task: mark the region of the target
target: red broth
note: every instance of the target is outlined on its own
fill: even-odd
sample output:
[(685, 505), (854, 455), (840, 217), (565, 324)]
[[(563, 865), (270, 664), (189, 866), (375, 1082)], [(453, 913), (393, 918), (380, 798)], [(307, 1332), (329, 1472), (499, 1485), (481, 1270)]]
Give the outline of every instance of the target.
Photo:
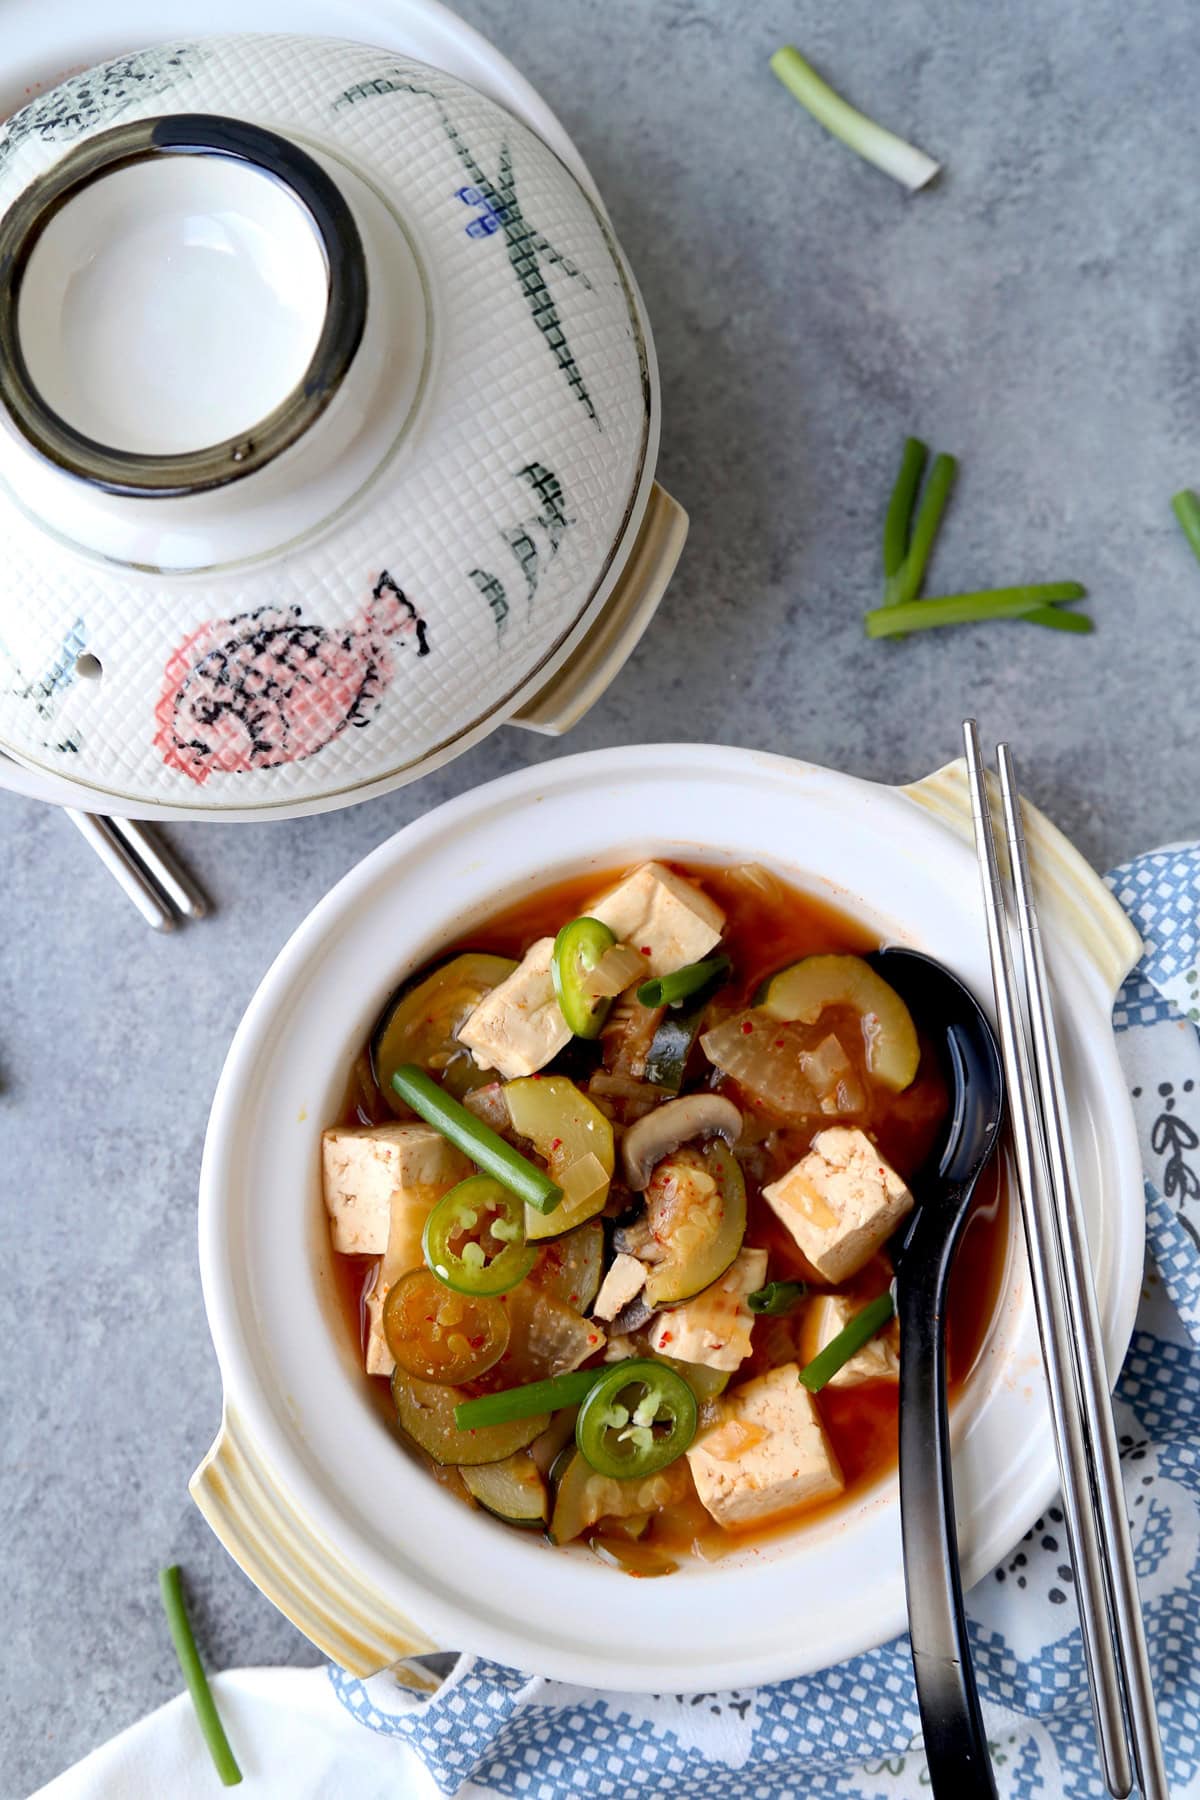
[[(727, 913), (722, 945), (733, 960), (736, 977), (721, 995), (722, 1013), (747, 1006), (762, 980), (802, 956), (824, 952), (864, 953), (879, 948), (878, 939), (860, 922), (762, 870), (675, 861), (669, 866), (703, 887)], [(952, 1400), (981, 1354), (997, 1304), (1004, 1268), (1008, 1227), (1007, 1198), (997, 1162), (984, 1172), (956, 1259), (947, 1314), (949, 1378)], [(894, 1469), (897, 1455), (897, 1388), (895, 1382), (871, 1381), (848, 1387), (828, 1386), (815, 1399), (845, 1477), (845, 1489), (834, 1500), (803, 1509), (802, 1520), (846, 1507)], [(868, 1110), (853, 1120), (875, 1136), (885, 1157), (906, 1177), (917, 1169), (938, 1135), (948, 1107), (947, 1091), (935, 1060), (924, 1044), (917, 1078), (898, 1096), (867, 1082)], [(629, 872), (619, 868), (562, 882), (538, 891), (446, 946), (447, 950), (475, 949), (520, 958), (536, 939), (553, 934)], [(813, 1131), (776, 1130), (742, 1156), (750, 1207), (746, 1243), (768, 1248), (768, 1280), (815, 1277), (792, 1239), (761, 1196), (761, 1189), (807, 1151)], [(650, 1565), (656, 1550), (667, 1556), (690, 1550), (708, 1559), (796, 1527), (797, 1514), (736, 1535), (715, 1524), (693, 1493), (655, 1517), (637, 1549)], [(735, 1381), (811, 1354), (803, 1306), (789, 1318), (757, 1321), (751, 1356), (734, 1377)], [(360, 1346), (365, 1342), (365, 1295), (375, 1266), (371, 1259), (333, 1255), (347, 1328)], [(342, 1122), (378, 1123), (392, 1116), (373, 1086), (364, 1051), (351, 1080)], [(891, 1268), (879, 1256), (841, 1289), (867, 1300), (887, 1287)], [(747, 1101), (728, 1080), (721, 1084), (744, 1109)], [(386, 1399), (388, 1383), (375, 1376), (371, 1379)]]

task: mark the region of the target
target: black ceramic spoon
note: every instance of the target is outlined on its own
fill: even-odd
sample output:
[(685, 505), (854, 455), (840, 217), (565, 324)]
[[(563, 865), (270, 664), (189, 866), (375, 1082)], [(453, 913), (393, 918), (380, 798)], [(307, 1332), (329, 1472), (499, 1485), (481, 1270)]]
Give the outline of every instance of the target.
[(943, 965), (917, 952), (891, 948), (869, 959), (900, 995), (943, 1061), (952, 1093), (952, 1112), (942, 1138), (912, 1183), (917, 1203), (894, 1247), (900, 1340), (899, 1467), (904, 1562), (912, 1653), (931, 1787), (936, 1800), (996, 1800), (996, 1790), (968, 1645), (956, 1535), (947, 1396), (945, 1309), (950, 1269), (977, 1181), (995, 1146), (1003, 1114), (1004, 1082), (993, 1030), (971, 993)]

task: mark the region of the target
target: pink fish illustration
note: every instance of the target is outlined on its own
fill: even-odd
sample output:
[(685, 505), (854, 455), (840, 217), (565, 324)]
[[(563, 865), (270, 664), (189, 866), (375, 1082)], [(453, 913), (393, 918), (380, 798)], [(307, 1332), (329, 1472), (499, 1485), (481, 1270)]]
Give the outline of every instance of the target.
[(295, 762), (315, 754), (349, 726), (364, 727), (371, 722), (395, 673), (395, 649), (414, 639), (419, 657), (429, 652), (425, 622), (386, 570), (374, 585), (366, 609), (347, 627), (330, 629), (304, 621), (301, 607), (265, 607), (228, 619), (205, 622), (174, 651), (165, 667), (163, 692), (156, 708), (156, 744), (167, 764), (202, 785), (213, 772), (235, 773)]

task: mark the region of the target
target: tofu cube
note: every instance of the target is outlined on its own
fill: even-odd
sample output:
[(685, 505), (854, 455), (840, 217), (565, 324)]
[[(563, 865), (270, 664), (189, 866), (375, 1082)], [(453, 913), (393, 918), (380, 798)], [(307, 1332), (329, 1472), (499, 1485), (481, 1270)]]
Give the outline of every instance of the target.
[(323, 1197), (330, 1222), (333, 1248), (342, 1254), (384, 1255), (388, 1249), (395, 1203), (414, 1191), (436, 1186), (441, 1193), (470, 1172), (470, 1165), (436, 1130), (423, 1123), (394, 1122), (372, 1127), (334, 1127), (322, 1133)]
[(423, 1262), (421, 1239), (426, 1217), (441, 1197), (473, 1171), (471, 1162), (432, 1127), (421, 1122), (397, 1122), (369, 1128), (333, 1128), (323, 1136), (324, 1191), (334, 1248), (349, 1254), (379, 1255), (381, 1260), (367, 1304), (369, 1327), (366, 1358), (367, 1372), (390, 1375), (395, 1367), (382, 1330), (382, 1306), (392, 1282)]
[[(551, 968), (554, 939), (546, 937), (533, 944), (516, 970), (475, 1006), (458, 1035), (480, 1068), (494, 1070), (506, 1080), (532, 1075), (547, 1065), (572, 1038), (555, 997)], [(704, 956), (720, 939), (725, 914), (707, 896), (660, 864), (648, 862), (589, 909), (590, 914), (610, 926), (618, 939), (644, 955), (644, 977), (662, 976)]]
[(647, 1279), (647, 1269), (637, 1258), (620, 1252), (615, 1258), (597, 1294), (592, 1310), (594, 1317), (607, 1321), (613, 1320), (622, 1309), (640, 1293)]
[(831, 1127), (816, 1135), (811, 1150), (777, 1181), (764, 1188), (763, 1195), (807, 1259), (825, 1280), (836, 1285), (853, 1275), (869, 1261), (915, 1204), (906, 1184), (859, 1128)]
[(690, 1446), (687, 1455), (698, 1497), (717, 1524), (735, 1531), (758, 1525), (775, 1516), (829, 1498), (842, 1491), (844, 1480), (835, 1454), (827, 1438), (813, 1397), (799, 1384), (797, 1364), (791, 1362), (730, 1391), (718, 1404), (719, 1420)]
[[(831, 1387), (850, 1387), (869, 1380), (899, 1381), (899, 1363), (897, 1348), (898, 1332), (894, 1321), (887, 1329), (874, 1337), (848, 1360), (828, 1382)], [(809, 1350), (808, 1361), (814, 1357), (832, 1341), (861, 1309), (863, 1303), (839, 1294), (819, 1295), (812, 1303), (804, 1323), (804, 1338)]]
[(748, 1249), (741, 1251), (730, 1268), (720, 1280), (688, 1302), (656, 1314), (648, 1330), (651, 1349), (676, 1359), (728, 1371), (736, 1369), (750, 1352), (753, 1317), (745, 1298), (764, 1283), (768, 1258), (766, 1250)]
[[(392, 1280), (384, 1281), (382, 1263), (374, 1287), (367, 1297), (368, 1333), (365, 1355), (365, 1367), (368, 1374), (376, 1374), (391, 1378), (395, 1368), (395, 1361), (387, 1344), (382, 1325), (383, 1305)], [(398, 1271), (393, 1280), (405, 1271)]]
[(535, 1074), (565, 1047), (571, 1037), (555, 996), (551, 967), (554, 940), (548, 936), (533, 944), (515, 971), (481, 999), (459, 1031), (459, 1041), (467, 1046), (479, 1068), (495, 1070), (507, 1080)]
[(703, 892), (659, 863), (644, 864), (590, 908), (590, 914), (609, 926), (619, 940), (644, 956), (646, 977), (661, 977), (706, 956), (719, 941), (726, 920), (722, 909)]

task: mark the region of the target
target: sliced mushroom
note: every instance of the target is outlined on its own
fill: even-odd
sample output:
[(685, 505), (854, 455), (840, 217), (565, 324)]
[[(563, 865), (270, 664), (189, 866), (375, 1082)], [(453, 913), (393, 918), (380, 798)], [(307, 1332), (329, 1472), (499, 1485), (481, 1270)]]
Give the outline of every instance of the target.
[(693, 1094), (667, 1103), (638, 1121), (626, 1131), (622, 1144), (622, 1156), (628, 1186), (637, 1193), (645, 1190), (656, 1165), (684, 1144), (699, 1138), (719, 1135), (731, 1145), (737, 1141), (743, 1123), (740, 1111), (727, 1099), (717, 1094)]
[(619, 1337), (640, 1330), (654, 1316), (655, 1308), (648, 1304), (643, 1295), (641, 1293), (625, 1305), (611, 1323), (611, 1332)]
[(613, 1247), (617, 1252), (636, 1257), (644, 1256), (651, 1244), (653, 1236), (647, 1214), (645, 1203), (639, 1199), (635, 1209), (630, 1211), (617, 1221), (613, 1236)]

